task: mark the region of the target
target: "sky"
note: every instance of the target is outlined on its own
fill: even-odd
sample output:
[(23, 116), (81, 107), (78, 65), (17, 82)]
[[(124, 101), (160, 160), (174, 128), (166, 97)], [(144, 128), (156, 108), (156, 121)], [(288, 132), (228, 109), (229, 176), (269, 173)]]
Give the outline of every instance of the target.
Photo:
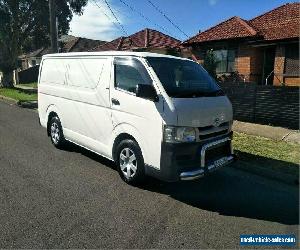
[[(173, 23), (179, 27), (181, 31), (176, 28), (146, 0), (106, 0), (113, 11), (119, 22), (124, 29), (122, 29), (110, 11), (104, 0), (89, 0), (88, 4), (84, 9), (83, 15), (79, 16), (75, 15), (70, 25), (71, 29), (69, 34), (86, 38), (110, 41), (118, 37), (132, 34), (145, 28), (150, 28), (155, 29), (172, 36), (183, 41), (195, 35), (200, 31), (203, 31), (233, 16), (238, 16), (247, 20), (286, 3), (295, 1), (297, 0), (200, 0), (149, 0), (155, 5), (166, 15), (170, 18)], [(133, 7), (136, 12), (127, 7), (124, 3)]]

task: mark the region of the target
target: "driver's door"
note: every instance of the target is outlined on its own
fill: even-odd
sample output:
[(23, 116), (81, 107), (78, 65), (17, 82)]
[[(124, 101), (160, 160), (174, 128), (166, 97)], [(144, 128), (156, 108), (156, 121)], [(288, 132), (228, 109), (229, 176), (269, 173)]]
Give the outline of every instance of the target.
[[(135, 57), (115, 57), (114, 60), (113, 80), (110, 95), (111, 100), (112, 120), (114, 128), (120, 126), (125, 128), (129, 127), (136, 131), (140, 138), (134, 138), (140, 143), (143, 143), (147, 152), (144, 152), (144, 157), (145, 163), (159, 168), (160, 160), (160, 155), (162, 132), (162, 118), (160, 114), (163, 112), (163, 102), (162, 98), (157, 102), (137, 97), (135, 93), (137, 84), (152, 84), (152, 80), (145, 66), (143, 61)], [(137, 140), (143, 140), (140, 142)]]

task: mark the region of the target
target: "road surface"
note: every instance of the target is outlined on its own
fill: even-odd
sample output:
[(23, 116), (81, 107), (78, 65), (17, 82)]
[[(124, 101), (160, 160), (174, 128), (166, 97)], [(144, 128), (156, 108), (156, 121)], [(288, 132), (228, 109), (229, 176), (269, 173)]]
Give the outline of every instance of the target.
[(53, 148), (45, 130), (39, 126), (37, 113), (31, 110), (23, 109), (0, 102), (0, 248), (219, 248), (239, 248), (239, 234), (297, 234), (299, 201), (297, 188), (266, 179), (228, 167), (220, 170), (213, 175), (195, 182), (188, 182), (169, 184), (151, 180), (141, 187), (132, 187), (121, 181), (112, 163), (75, 145), (64, 151)]

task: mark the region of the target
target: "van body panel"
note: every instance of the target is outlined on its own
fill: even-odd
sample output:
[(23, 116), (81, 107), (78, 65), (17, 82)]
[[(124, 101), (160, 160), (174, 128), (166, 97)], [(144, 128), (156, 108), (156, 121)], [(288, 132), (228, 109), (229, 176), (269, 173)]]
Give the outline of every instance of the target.
[[(51, 104), (57, 112), (61, 121), (67, 139), (84, 146), (111, 158), (111, 150), (108, 149), (110, 140), (110, 135), (109, 131), (113, 129), (110, 117), (109, 87), (110, 79), (111, 58), (98, 58), (94, 57), (91, 61), (95, 67), (93, 70), (97, 70), (97, 62), (100, 66), (98, 70), (102, 73), (99, 76), (99, 82), (90, 88), (89, 86), (81, 87), (76, 85), (70, 76), (74, 73), (71, 66), (76, 64), (76, 60), (80, 61), (82, 58), (63, 58), (63, 64), (59, 62), (60, 58), (47, 58), (42, 61), (42, 72), (43, 70), (43, 64), (48, 60), (52, 60), (55, 62), (50, 64), (51, 66), (57, 64), (65, 68), (64, 74), (59, 74), (60, 78), (51, 78), (49, 82), (44, 82), (42, 75), (39, 86), (39, 110), (41, 110), (41, 120), (48, 119), (42, 114), (45, 114), (44, 110), (48, 109), (47, 116), (53, 109), (46, 105)], [(79, 62), (78, 65), (82, 67), (82, 75), (85, 71), (84, 64)], [(89, 62), (88, 57), (83, 59), (84, 63)], [(80, 80), (92, 81), (89, 78)], [(52, 81), (60, 81), (57, 85)], [(78, 71), (78, 66), (74, 69)], [(43, 122), (44, 126), (47, 124)]]
[(147, 154), (146, 144), (142, 134), (139, 132), (138, 128), (137, 128), (131, 124), (125, 123), (120, 123), (114, 127), (111, 135), (110, 148), (113, 155), (113, 149), (114, 143), (117, 137), (123, 134), (127, 134), (134, 138), (138, 144), (141, 149), (143, 156)]

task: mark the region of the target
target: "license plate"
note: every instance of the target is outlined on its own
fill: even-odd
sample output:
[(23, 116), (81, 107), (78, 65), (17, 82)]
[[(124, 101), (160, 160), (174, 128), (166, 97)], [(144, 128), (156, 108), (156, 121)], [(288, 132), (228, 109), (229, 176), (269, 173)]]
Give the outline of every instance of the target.
[(228, 159), (224, 157), (224, 158), (219, 159), (215, 161), (214, 160), (214, 165), (216, 168), (221, 166), (225, 164), (226, 164), (227, 160)]

